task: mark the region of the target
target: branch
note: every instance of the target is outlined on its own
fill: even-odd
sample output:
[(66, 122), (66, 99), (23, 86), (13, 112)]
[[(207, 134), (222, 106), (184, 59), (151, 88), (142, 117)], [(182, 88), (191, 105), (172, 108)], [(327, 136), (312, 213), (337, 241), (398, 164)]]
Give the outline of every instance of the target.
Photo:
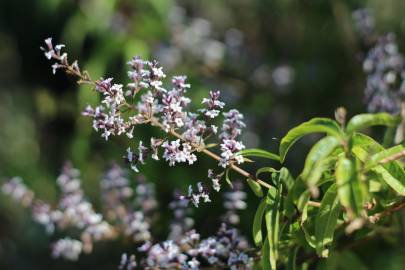
[(396, 212), (404, 208), (405, 208), (405, 202), (400, 202), (396, 203), (389, 208), (381, 212), (368, 217), (368, 221), (373, 224), (379, 221), (382, 218), (391, 215)]

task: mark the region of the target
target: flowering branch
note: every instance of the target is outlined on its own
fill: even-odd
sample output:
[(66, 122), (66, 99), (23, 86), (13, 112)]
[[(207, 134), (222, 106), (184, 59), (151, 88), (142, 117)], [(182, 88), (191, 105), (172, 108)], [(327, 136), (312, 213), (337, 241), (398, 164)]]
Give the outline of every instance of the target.
[[(164, 88), (161, 79), (166, 77), (161, 68), (157, 66), (157, 62), (148, 62), (136, 57), (128, 63), (132, 69), (128, 73), (132, 82), (128, 84), (129, 90), (124, 94), (121, 84), (112, 84), (112, 79), (101, 79), (97, 81), (92, 81), (87, 71), (81, 71), (76, 60), (73, 64), (68, 64), (67, 53), (60, 53), (64, 45), (52, 46), (52, 38), (44, 40), (48, 48), (41, 48), (48, 59), (57, 60), (52, 66), (54, 74), (58, 68), (64, 70), (69, 74), (79, 77), (78, 84), (85, 83), (93, 85), (96, 91), (104, 94), (103, 105), (93, 108), (88, 106), (82, 114), (93, 118), (93, 129), (104, 131), (102, 135), (107, 141), (110, 135), (120, 135), (125, 133), (129, 138), (133, 138), (133, 130), (135, 125), (142, 124), (150, 124), (180, 140), (171, 142), (166, 139), (159, 139), (151, 138), (151, 144), (149, 148), (140, 142), (138, 154), (134, 153), (128, 147), (126, 159), (136, 172), (138, 163), (144, 164), (145, 160), (152, 151), (152, 158), (158, 160), (158, 148), (162, 146), (165, 150), (163, 157), (171, 166), (180, 162), (187, 162), (192, 165), (197, 159), (193, 152), (201, 152), (219, 162), (219, 166), (225, 169), (231, 169), (248, 179), (253, 179), (260, 185), (267, 188), (273, 187), (262, 179), (257, 179), (252, 175), (235, 164), (244, 163), (244, 158), (236, 153), (245, 148), (242, 143), (236, 140), (245, 125), (242, 121), (243, 115), (236, 110), (222, 113), (225, 117), (219, 136), (221, 149), (221, 156), (207, 149), (205, 141), (217, 132), (218, 128), (212, 124), (212, 120), (220, 115), (220, 110), (226, 105), (219, 100), (220, 91), (211, 91), (209, 98), (204, 98), (202, 102), (206, 107), (199, 110), (199, 114), (188, 112), (184, 109), (191, 100), (184, 95), (191, 85), (185, 83), (186, 76), (173, 77), (172, 82), (174, 87), (171, 91)], [(124, 96), (130, 96), (133, 102), (137, 94), (143, 89), (147, 92), (141, 96), (139, 104), (129, 104)], [(125, 113), (131, 112), (136, 114), (127, 120), (121, 116)], [(215, 190), (218, 190), (218, 184), (216, 184)]]
[[(230, 168), (241, 175), (248, 179), (248, 178), (253, 179), (258, 183), (264, 187), (268, 188), (272, 188), (272, 186), (266, 182), (260, 179), (254, 178), (251, 174), (234, 164), (230, 164)], [(216, 160), (219, 161), (221, 160), (221, 157), (207, 149), (208, 148), (202, 148), (198, 145), (194, 143), (191, 143), (192, 146), (199, 151)], [(155, 118), (151, 118), (150, 120), (152, 124), (153, 125), (158, 127), (164, 130), (164, 126)], [(169, 133), (175, 137), (183, 141), (186, 141), (182, 135), (173, 130), (170, 130)]]

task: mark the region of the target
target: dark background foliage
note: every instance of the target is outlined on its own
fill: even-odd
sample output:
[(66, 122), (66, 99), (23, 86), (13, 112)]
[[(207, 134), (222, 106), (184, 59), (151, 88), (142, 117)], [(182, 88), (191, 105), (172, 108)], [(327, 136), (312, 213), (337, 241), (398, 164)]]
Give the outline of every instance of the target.
[[(71, 59), (77, 59), (94, 77), (107, 76), (126, 82), (126, 61), (136, 54), (149, 59), (157, 58), (169, 74), (186, 74), (192, 85), (190, 93), (196, 107), (210, 89), (220, 89), (229, 108), (237, 108), (246, 115), (247, 125), (244, 140), (248, 147), (259, 147), (271, 151), (277, 151), (279, 139), (293, 126), (314, 116), (332, 117), (336, 107), (345, 105), (350, 115), (365, 111), (363, 96), (365, 81), (361, 68), (362, 49), (352, 23), (351, 12), (359, 7), (369, 7), (375, 12), (377, 32), (396, 32), (401, 51), (405, 53), (405, 2), (401, 0), (332, 0), (288, 0), (284, 1), (256, 0), (212, 1), (76, 0), (1, 1), (0, 6), (0, 176), (3, 180), (15, 175), (22, 176), (38, 197), (53, 202), (57, 196), (55, 180), (64, 161), (69, 160), (82, 171), (83, 186), (88, 197), (99, 207), (98, 181), (106, 167), (113, 161), (122, 163), (121, 157), (128, 144), (136, 146), (138, 139), (146, 138), (155, 131), (147, 129), (136, 129), (136, 141), (116, 137), (107, 143), (91, 129), (91, 123), (80, 115), (81, 110), (87, 103), (94, 104), (99, 98), (87, 87), (77, 87), (73, 80), (60, 73), (52, 76), (49, 64), (39, 49), (45, 37), (52, 36), (56, 41), (66, 44)], [(83, 256), (77, 264), (49, 259), (49, 239), (42, 228), (31, 221), (28, 212), (0, 194), (0, 269), (62, 269), (81, 268), (115, 269), (121, 252), (131, 250), (131, 246), (120, 241), (98, 244), (93, 255)], [(151, 229), (159, 239), (164, 239), (171, 214), (167, 206), (175, 189), (185, 190), (189, 183), (206, 180), (206, 170), (215, 163), (202, 157), (197, 166), (169, 168), (165, 163), (149, 162), (141, 171), (156, 185), (160, 207), (161, 222)], [(367, 267), (374, 269), (402, 269), (405, 259), (404, 250), (398, 247), (398, 239), (385, 239), (372, 242), (356, 250)], [(201, 206), (195, 213), (197, 228), (204, 235), (215, 232), (219, 222), (217, 218), (222, 212), (221, 196), (217, 195), (213, 203)], [(295, 174), (300, 172), (306, 152), (315, 138), (309, 137), (301, 141), (288, 157), (287, 164)], [(249, 192), (249, 207), (242, 215), (241, 231), (248, 235), (257, 202)], [(263, 164), (249, 165), (251, 170)]]

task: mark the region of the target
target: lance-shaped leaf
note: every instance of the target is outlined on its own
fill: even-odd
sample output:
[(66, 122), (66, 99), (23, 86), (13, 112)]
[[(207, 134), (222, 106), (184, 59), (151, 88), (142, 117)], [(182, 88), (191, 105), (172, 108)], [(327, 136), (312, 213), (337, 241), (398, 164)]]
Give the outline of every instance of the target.
[(263, 191), (261, 185), (257, 182), (250, 178), (248, 178), (247, 181), (249, 186), (252, 190), (256, 196), (261, 197), (263, 196)]
[(371, 156), (369, 160), (365, 163), (365, 170), (369, 170), (375, 166), (379, 165), (380, 161), (382, 163), (388, 163), (388, 162), (396, 160), (404, 156), (405, 156), (405, 146), (403, 145), (398, 145), (381, 151)]
[(367, 127), (380, 125), (385, 126), (392, 127), (398, 125), (401, 119), (397, 116), (392, 116), (391, 114), (385, 113), (378, 113), (376, 114), (360, 114), (355, 116), (349, 121), (345, 130), (349, 133), (355, 132)]
[(339, 160), (336, 170), (336, 180), (339, 200), (341, 204), (356, 216), (358, 216), (362, 210), (364, 203), (365, 199), (364, 192), (365, 192), (360, 183), (355, 163), (351, 160), (347, 158), (342, 156)]
[(284, 183), (287, 188), (288, 192), (291, 189), (295, 182), (295, 180), (291, 174), (290, 173), (288, 169), (284, 167), (282, 167), (279, 171), (280, 175), (279, 177), (282, 182)]
[[(382, 181), (383, 181), (400, 195), (405, 196), (405, 170), (397, 161), (393, 161), (386, 164), (381, 164), (370, 169), (379, 176)], [(352, 153), (363, 162), (366, 162), (373, 159), (369, 157), (369, 153), (376, 153), (376, 155), (384, 150), (384, 148), (369, 136), (359, 133), (355, 133), (353, 137), (353, 142)], [(375, 159), (379, 159), (376, 156)]]
[(284, 213), (287, 217), (291, 218), (294, 215), (295, 211), (295, 207), (293, 199), (293, 192), (294, 186), (296, 182), (292, 175), (290, 173), (287, 168), (282, 167), (279, 171), (280, 175), (279, 177), (281, 181), (285, 186), (287, 189), (287, 195), (284, 199)]
[(316, 240), (314, 236), (310, 234), (306, 227), (304, 226), (307, 226), (303, 223), (299, 226), (301, 226), (301, 229), (304, 234), (305, 238), (305, 239), (307, 243), (310, 247), (315, 249), (316, 247)]
[(315, 220), (315, 228), (316, 250), (318, 255), (326, 258), (328, 254), (328, 250), (327, 246), (333, 242), (333, 237), (334, 233), (340, 213), (341, 209), (339, 204), (339, 200), (337, 194), (337, 189), (334, 183), (327, 191), (322, 199), (320, 207)]
[(270, 251), (269, 242), (268, 238), (266, 238), (261, 250), (262, 256), (261, 260), (262, 268), (264, 270), (272, 270), (270, 260)]
[(286, 269), (289, 270), (295, 270), (297, 269), (296, 264), (296, 259), (299, 247), (294, 247), (296, 248), (291, 248), (290, 255), (289, 253), (287, 265)]
[(299, 139), (303, 136), (312, 133), (326, 133), (326, 134), (338, 137), (342, 137), (343, 133), (336, 121), (326, 118), (314, 118), (309, 121), (305, 122), (298, 126), (290, 130), (287, 134), (281, 141), (279, 150), (280, 154), (280, 162), (283, 163), (286, 155), (291, 146)]
[(271, 167), (263, 167), (259, 169), (256, 172), (256, 177), (259, 177), (260, 174), (265, 173), (272, 173), (277, 172), (279, 171)]
[(278, 257), (279, 236), (280, 226), (280, 208), (281, 202), (282, 186), (281, 183), (278, 187), (276, 195), (274, 199), (268, 199), (268, 206), (265, 213), (265, 217), (267, 233), (267, 237), (269, 244), (269, 253), (271, 269), (275, 270)]
[(253, 239), (256, 246), (260, 247), (262, 244), (263, 239), (262, 230), (262, 225), (264, 213), (267, 206), (267, 203), (266, 198), (263, 198), (257, 209), (254, 217), (253, 226)]
[(311, 187), (316, 186), (322, 174), (326, 168), (324, 165), (325, 159), (331, 155), (335, 150), (337, 148), (341, 146), (340, 140), (333, 136), (327, 136), (319, 141), (313, 146), (308, 155), (306, 159), (304, 169), (301, 175), (305, 182), (306, 180), (307, 185)]
[(235, 155), (240, 155), (244, 157), (260, 157), (273, 160), (279, 161), (280, 159), (280, 157), (276, 154), (260, 149), (245, 149), (240, 151)]

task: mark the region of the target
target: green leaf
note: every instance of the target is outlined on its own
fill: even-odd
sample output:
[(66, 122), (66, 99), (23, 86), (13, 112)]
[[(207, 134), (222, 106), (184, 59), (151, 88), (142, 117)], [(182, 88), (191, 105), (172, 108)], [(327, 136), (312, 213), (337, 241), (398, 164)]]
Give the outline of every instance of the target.
[(305, 122), (289, 131), (286, 136), (285, 135), (281, 141), (279, 150), (280, 154), (280, 162), (283, 163), (285, 159), (287, 153), (291, 146), (299, 139), (303, 136), (308, 134), (313, 133), (319, 132), (324, 133), (338, 137), (342, 137), (343, 133), (336, 121), (326, 118), (314, 118), (309, 121)]
[(244, 149), (246, 150), (242, 150), (237, 153), (236, 154), (236, 155), (240, 155), (244, 157), (260, 157), (278, 161), (280, 160), (280, 157), (277, 155), (273, 153), (260, 149)]
[(295, 180), (288, 170), (287, 168), (283, 167), (279, 170), (280, 175), (281, 176), (279, 176), (281, 180), (285, 185), (286, 186), (288, 191), (291, 189), (295, 182)]
[(321, 205), (315, 220), (315, 228), (316, 250), (318, 255), (324, 257), (328, 257), (328, 251), (327, 246), (333, 242), (333, 237), (334, 233), (340, 213), (341, 209), (340, 210), (339, 200), (337, 196), (337, 189), (334, 183), (327, 191), (324, 196), (321, 202)]
[(358, 217), (363, 208), (364, 203), (365, 199), (364, 193), (364, 189), (361, 185), (356, 169), (356, 165), (353, 161), (342, 156), (339, 160), (336, 170), (336, 180), (339, 200), (341, 204), (353, 214)]
[(365, 170), (368, 170), (375, 166), (376, 166), (382, 161), (385, 159), (389, 159), (397, 155), (405, 155), (405, 146), (401, 145), (397, 145), (388, 149), (383, 150), (377, 153), (370, 157), (370, 159), (364, 164)]
[[(405, 174), (404, 169), (400, 167), (393, 164), (386, 164), (385, 166), (381, 166), (381, 165), (373, 168), (372, 171), (373, 171), (379, 175), (389, 186), (399, 194), (402, 196), (405, 196)], [(398, 177), (395, 176), (397, 175)]]
[(276, 264), (278, 257), (279, 234), (280, 228), (280, 209), (282, 189), (282, 185), (278, 185), (277, 193), (274, 199), (267, 200), (269, 204), (265, 213), (265, 217), (267, 232), (267, 238), (269, 242), (269, 253), (271, 269), (273, 270), (277, 269)]
[(325, 169), (324, 163), (325, 159), (333, 153), (335, 149), (341, 146), (341, 142), (335, 137), (331, 136), (327, 136), (319, 141), (313, 146), (308, 155), (306, 159), (304, 169), (301, 175), (308, 185), (309, 186), (316, 186), (321, 176)]
[(269, 241), (267, 237), (266, 239), (263, 246), (262, 247), (261, 254), (262, 252), (262, 259), (261, 259), (263, 270), (271, 270), (270, 257), (270, 252)]
[(271, 167), (263, 167), (259, 169), (258, 169), (256, 173), (256, 177), (258, 177), (260, 174), (265, 173), (272, 173), (277, 172), (279, 171)]
[[(378, 175), (381, 180), (383, 181), (394, 190), (401, 195), (405, 197), (405, 172), (403, 167), (397, 161), (393, 161), (386, 164), (379, 165), (372, 168), (370, 170)], [(384, 148), (369, 136), (359, 133), (355, 133), (353, 136), (353, 142), (352, 153), (363, 162), (366, 162), (373, 159), (369, 157), (371, 153), (377, 155), (374, 159), (378, 159), (378, 155), (383, 152)]]
[(260, 247), (262, 244), (263, 237), (262, 236), (262, 223), (265, 210), (267, 205), (266, 198), (263, 198), (257, 209), (254, 217), (253, 226), (253, 239), (256, 246)]
[(301, 224), (301, 228), (304, 234), (306, 240), (309, 246), (315, 249), (316, 247), (316, 241), (315, 237), (310, 234), (305, 226), (305, 224)]
[(296, 264), (296, 259), (299, 248), (300, 247), (294, 247), (296, 248), (291, 248), (290, 255), (289, 253), (287, 265), (286, 269), (289, 270), (295, 270), (297, 269)]
[(353, 173), (354, 174), (353, 170), (354, 170), (352, 162), (348, 159), (346, 158), (342, 158), (341, 160), (340, 158), (336, 171), (336, 181), (338, 188), (338, 194), (340, 202), (345, 208), (350, 208), (351, 206), (351, 189), (350, 184)]
[(249, 186), (252, 190), (256, 196), (261, 197), (263, 196), (263, 191), (261, 185), (257, 182), (250, 178), (248, 178), (247, 181)]
[(375, 114), (360, 114), (353, 117), (348, 123), (346, 129), (347, 132), (350, 133), (357, 131), (364, 128), (372, 126), (381, 125), (391, 127), (395, 126), (399, 124), (400, 118), (387, 113), (379, 113)]
[(282, 167), (279, 172), (280, 174), (280, 178), (282, 182), (287, 188), (287, 195), (284, 199), (284, 212), (286, 216), (290, 218), (294, 215), (295, 211), (295, 207), (293, 199), (293, 194), (294, 194), (293, 190), (296, 183), (297, 182), (286, 168)]
[(384, 135), (383, 141), (382, 145), (385, 147), (388, 147), (393, 145), (394, 144), (394, 140), (396, 132), (396, 127), (388, 127), (385, 132)]

